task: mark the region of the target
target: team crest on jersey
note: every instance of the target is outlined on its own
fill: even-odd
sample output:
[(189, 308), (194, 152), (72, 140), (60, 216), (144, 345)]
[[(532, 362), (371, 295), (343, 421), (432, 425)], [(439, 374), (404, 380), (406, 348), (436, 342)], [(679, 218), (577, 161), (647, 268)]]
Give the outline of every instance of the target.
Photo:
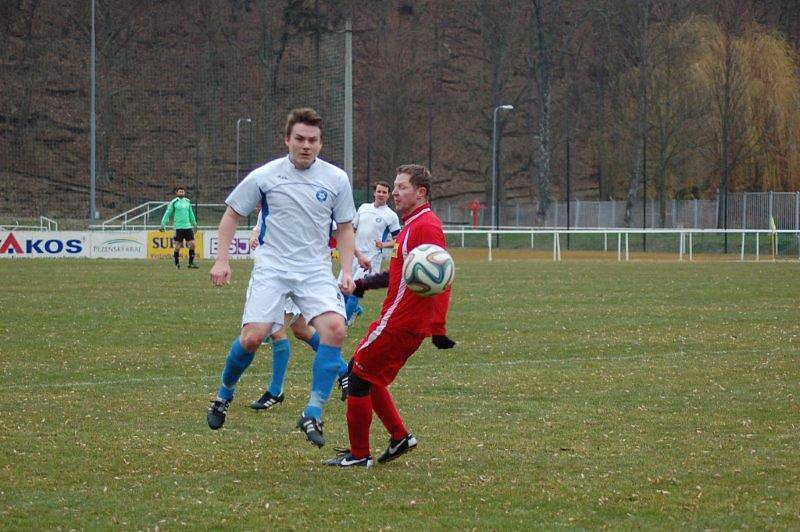
[(375, 220), (375, 222), (379, 224), (383, 221), (381, 217), (377, 217)]
[(316, 197), (319, 202), (324, 202), (327, 198), (328, 195), (326, 191), (322, 190), (318, 190), (316, 194)]

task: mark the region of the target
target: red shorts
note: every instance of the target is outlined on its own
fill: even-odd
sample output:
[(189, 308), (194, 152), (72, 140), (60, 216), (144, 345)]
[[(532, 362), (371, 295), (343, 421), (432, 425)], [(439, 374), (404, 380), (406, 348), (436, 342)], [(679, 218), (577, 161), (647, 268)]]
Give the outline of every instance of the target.
[(370, 326), (367, 334), (355, 350), (353, 372), (358, 376), (374, 384), (387, 386), (393, 382), (399, 371), (410, 357), (415, 353), (425, 338), (423, 334), (401, 330), (390, 326), (386, 327), (376, 334), (379, 321), (375, 321)]

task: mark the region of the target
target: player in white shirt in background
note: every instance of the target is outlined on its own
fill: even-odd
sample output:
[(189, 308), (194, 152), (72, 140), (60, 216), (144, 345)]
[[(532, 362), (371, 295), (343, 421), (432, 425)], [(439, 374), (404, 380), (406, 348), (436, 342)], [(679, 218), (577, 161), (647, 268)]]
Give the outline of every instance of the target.
[[(340, 355), (346, 332), (343, 293), (351, 293), (354, 288), (351, 268), (354, 250), (353, 220), (355, 211), (349, 178), (343, 170), (318, 158), (322, 145), (322, 120), (313, 109), (293, 109), (287, 120), (284, 140), (289, 152), (287, 156), (272, 161), (250, 173), (225, 200), (228, 206), (219, 224), (219, 253), (210, 274), (214, 286), (229, 284), (231, 272), (227, 253), (239, 219), (250, 213), (260, 204), (262, 221), (258, 248), (254, 251), (255, 262), (246, 294), (241, 333), (234, 341), (227, 356), (218, 393), (208, 410), (207, 421), (211, 429), (221, 429), (241, 375), (251, 363), (256, 351), (266, 337), (283, 327), (285, 301), (289, 295), (321, 337), (312, 368), (312, 384), (308, 404), (299, 417), (297, 425), (311, 442), (321, 448), (325, 442), (322, 432), (322, 412), (337, 376), (345, 375), (348, 367)], [(344, 274), (338, 284), (332, 273), (328, 244), (331, 219), (338, 224), (336, 235)]]
[[(353, 226), (356, 232), (355, 252), (352, 267), (354, 281), (362, 278), (369, 274), (380, 273), (384, 248), (392, 248), (394, 244), (394, 237), (399, 233), (401, 228), (398, 216), (387, 204), (390, 192), (390, 185), (384, 181), (379, 181), (375, 184), (374, 193), (374, 202), (361, 204), (353, 221)], [(347, 324), (351, 325), (355, 318), (363, 312), (356, 296), (349, 295), (345, 299)]]

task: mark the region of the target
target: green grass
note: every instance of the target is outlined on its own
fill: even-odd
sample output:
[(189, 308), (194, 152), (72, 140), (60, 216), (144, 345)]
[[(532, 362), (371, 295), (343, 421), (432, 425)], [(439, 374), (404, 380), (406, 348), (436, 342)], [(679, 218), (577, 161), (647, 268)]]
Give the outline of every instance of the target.
[[(308, 393), (311, 353), (294, 340), (286, 401), (274, 411), (256, 414), (245, 405), (259, 395), (271, 362), (268, 350), (261, 351), (242, 381), (224, 429), (212, 433), (205, 424), (205, 410), (218, 381), (227, 347), (237, 330), (250, 263), (235, 263), (233, 285), (215, 290), (208, 281), (206, 262), (199, 271), (174, 270), (167, 261), (0, 260), (4, 288), (0, 294), (0, 367), (3, 379), (0, 429), (0, 528), (21, 530), (51, 528), (349, 528), (353, 530), (391, 528), (718, 528), (800, 528), (800, 269), (799, 263), (532, 261), (527, 253), (506, 251), (485, 263), (482, 251), (455, 251), (458, 270), (449, 326), (458, 348), (439, 352), (426, 341), (392, 387), (398, 406), (420, 441), (419, 449), (396, 462), (366, 470), (331, 470), (320, 463), (347, 442), (343, 403), (332, 399), (326, 411), (326, 448), (317, 451), (292, 427)], [(349, 355), (369, 323), (363, 316), (350, 331), (344, 351)], [(372, 429), (374, 455), (383, 451), (387, 438), (377, 418)], [(366, 317), (377, 314), (382, 293), (366, 297)]]

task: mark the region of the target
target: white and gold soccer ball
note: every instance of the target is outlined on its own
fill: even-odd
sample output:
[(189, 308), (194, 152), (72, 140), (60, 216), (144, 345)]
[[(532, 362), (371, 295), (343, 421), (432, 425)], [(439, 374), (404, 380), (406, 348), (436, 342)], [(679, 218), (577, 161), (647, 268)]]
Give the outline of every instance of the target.
[(413, 249), (406, 257), (403, 268), (403, 277), (408, 289), (422, 296), (432, 296), (442, 293), (453, 283), (455, 272), (455, 264), (450, 254), (442, 247), (432, 244), (423, 244)]

